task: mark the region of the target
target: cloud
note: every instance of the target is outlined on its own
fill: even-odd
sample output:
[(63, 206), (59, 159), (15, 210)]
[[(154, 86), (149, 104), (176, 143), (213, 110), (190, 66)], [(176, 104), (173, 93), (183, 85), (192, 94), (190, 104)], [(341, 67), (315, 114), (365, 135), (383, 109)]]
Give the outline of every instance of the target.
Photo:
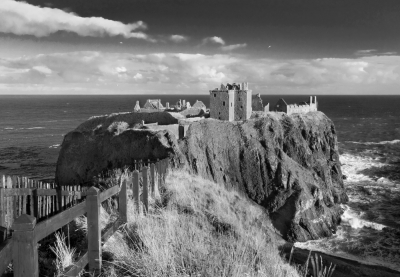
[(221, 37), (213, 36), (214, 37), (209, 37), (205, 38), (202, 40), (202, 44), (199, 45), (202, 46), (210, 43), (222, 45), (220, 47), (220, 49), (223, 51), (232, 51), (238, 49), (247, 47), (247, 45), (246, 43), (240, 44), (226, 45), (226, 43)]
[(143, 75), (140, 73), (136, 73), (133, 77), (134, 80), (142, 80), (143, 79)]
[(359, 50), (354, 53), (355, 56), (390, 56), (397, 55), (397, 52), (392, 51), (384, 52), (380, 52), (376, 49), (369, 49), (367, 50)]
[(373, 51), (374, 52), (378, 51), (375, 49), (369, 49), (365, 50), (358, 50), (354, 53), (356, 56), (360, 56), (373, 55)]
[(135, 23), (125, 24), (121, 22), (106, 19), (99, 17), (94, 17), (86, 18), (58, 9), (46, 7), (39, 7), (23, 2), (19, 2), (12, 0), (1, 0), (0, 11), (0, 32), (6, 33), (10, 33), (18, 35), (32, 35), (38, 37), (48, 36), (58, 31), (66, 31), (75, 33), (81, 36), (102, 37), (106, 35), (111, 36), (115, 36), (120, 35), (126, 38), (134, 38), (155, 41), (146, 34), (137, 30), (146, 29), (146, 24), (141, 21)]
[(172, 41), (178, 43), (184, 42), (188, 40), (188, 37), (187, 36), (179, 35), (172, 35), (168, 38)]
[[(42, 92), (49, 91), (56, 92), (58, 87), (64, 94), (67, 87), (76, 92), (117, 93), (161, 93), (187, 93), (204, 93), (222, 83), (248, 81), (253, 88), (258, 87), (254, 92), (275, 94), (286, 93), (316, 94), (323, 93), (337, 94), (396, 93), (400, 90), (400, 56), (378, 56), (362, 57), (355, 59), (338, 59), (334, 58), (316, 59), (275, 60), (271, 59), (253, 59), (243, 56), (236, 56), (230, 53), (210, 55), (175, 53), (159, 53), (140, 55), (121, 53), (104, 53), (91, 51), (53, 54), (16, 58), (0, 59), (0, 93), (12, 91), (35, 92), (39, 86)], [(114, 90), (118, 85), (118, 91)]]
[(209, 43), (213, 43), (223, 45), (225, 45), (225, 41), (220, 37), (214, 36), (212, 37), (208, 37), (203, 39), (202, 43), (203, 45)]
[(245, 43), (243, 44), (238, 44), (223, 46), (222, 45), (221, 50), (226, 51), (232, 51), (238, 49), (247, 47), (247, 44)]

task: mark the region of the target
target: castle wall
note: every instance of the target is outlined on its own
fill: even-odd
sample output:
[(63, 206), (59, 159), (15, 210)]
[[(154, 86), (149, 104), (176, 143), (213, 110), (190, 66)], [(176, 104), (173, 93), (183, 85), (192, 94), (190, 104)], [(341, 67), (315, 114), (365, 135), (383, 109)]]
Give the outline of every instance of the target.
[(252, 102), (252, 91), (250, 90), (238, 90), (240, 91), (236, 91), (236, 95), (234, 111), (234, 120), (237, 121), (249, 119), (251, 117), (252, 107), (251, 108)]
[(210, 91), (210, 117), (215, 119), (233, 121), (234, 119), (234, 112), (233, 108), (235, 95), (233, 90), (227, 91), (219, 91), (213, 90), (215, 91)]

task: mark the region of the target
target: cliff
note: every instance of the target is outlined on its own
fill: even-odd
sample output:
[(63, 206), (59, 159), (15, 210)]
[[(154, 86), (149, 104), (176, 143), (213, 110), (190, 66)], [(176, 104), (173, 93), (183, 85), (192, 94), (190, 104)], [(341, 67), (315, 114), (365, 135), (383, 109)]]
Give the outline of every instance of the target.
[(180, 146), (189, 164), (191, 171), (204, 177), (237, 189), (243, 192), (250, 198), (267, 209), (274, 225), (284, 238), (293, 241), (302, 241), (330, 236), (340, 220), (341, 210), (339, 204), (348, 201), (343, 185), (339, 159), (335, 128), (331, 120), (320, 112), (305, 114), (297, 114), (289, 116), (283, 113), (268, 113), (266, 117), (240, 122), (232, 122), (213, 120), (206, 120), (194, 123), (189, 128), (186, 138), (180, 142)]
[(130, 113), (96, 117), (90, 119), (65, 136), (61, 148), (57, 163), (56, 172), (56, 181), (58, 185), (65, 185), (82, 184), (91, 185), (93, 177), (104, 171), (125, 167), (133, 164), (134, 160), (155, 160), (170, 157), (173, 165), (178, 166), (181, 162), (184, 163), (184, 158), (180, 151), (176, 137), (171, 130), (151, 130), (142, 126), (139, 122), (143, 120), (147, 123), (157, 122), (158, 119), (165, 124), (169, 122), (177, 123), (179, 121), (169, 113), (161, 112), (156, 113)]
[(136, 120), (133, 115), (113, 118), (107, 117), (99, 118), (83, 124), (74, 131), (66, 135), (62, 145), (57, 165), (56, 179), (61, 186), (76, 183), (90, 183), (92, 178), (104, 170), (131, 165), (133, 159), (149, 159), (170, 157), (172, 166), (185, 166), (191, 172), (231, 188), (237, 189), (267, 210), (275, 227), (285, 239), (292, 241), (302, 241), (330, 236), (340, 221), (341, 210), (339, 204), (347, 201), (342, 180), (335, 128), (331, 120), (320, 112), (288, 115), (281, 113), (268, 113), (265, 117), (252, 119), (247, 121), (231, 122), (208, 119), (191, 123), (185, 138), (179, 142), (171, 131), (163, 130), (158, 131), (135, 129)]

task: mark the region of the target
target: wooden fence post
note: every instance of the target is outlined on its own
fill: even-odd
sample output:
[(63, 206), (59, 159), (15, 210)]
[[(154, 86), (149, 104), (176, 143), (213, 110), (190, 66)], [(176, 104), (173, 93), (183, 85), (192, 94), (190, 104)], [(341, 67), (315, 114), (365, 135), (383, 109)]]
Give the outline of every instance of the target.
[(32, 191), (32, 195), (31, 199), (33, 204), (33, 215), (37, 218), (39, 218), (39, 197), (37, 191), (37, 190), (35, 187)]
[(133, 199), (135, 207), (137, 211), (137, 213), (140, 213), (140, 205), (139, 200), (140, 202), (139, 195), (139, 172), (136, 170), (135, 170), (132, 175), (133, 180), (132, 181), (132, 187)]
[(165, 185), (166, 176), (167, 174), (168, 161), (169, 160), (165, 159), (163, 161), (163, 185)]
[(162, 172), (161, 167), (162, 169), (161, 163), (157, 158), (157, 164), (156, 162), (158, 177), (158, 182), (156, 187), (157, 193), (159, 193), (161, 185), (162, 179)]
[(153, 162), (150, 166), (150, 182), (151, 190), (151, 194), (154, 199), (155, 195), (155, 165)]
[(26, 214), (24, 214), (14, 221), (12, 228), (14, 230), (12, 238), (13, 242), (12, 254), (14, 274), (15, 277), (21, 277), (28, 276), (37, 277), (39, 276), (38, 267), (38, 250), (37, 239), (35, 234), (36, 218)]
[(123, 180), (120, 190), (119, 195), (119, 205), (118, 207), (120, 215), (121, 220), (125, 223), (128, 221), (127, 218), (127, 209), (128, 211), (127, 204), (128, 204), (127, 189), (126, 180)]
[(2, 227), (6, 227), (6, 205), (5, 190), (4, 188), (0, 187), (0, 226)]
[(148, 192), (148, 167), (146, 166), (145, 165), (142, 169), (143, 187), (143, 199), (144, 209), (144, 213), (147, 213), (148, 211), (148, 197), (149, 199)]
[(88, 248), (88, 259), (89, 269), (90, 273), (94, 274), (98, 274), (100, 271), (102, 262), (101, 251), (101, 238), (100, 215), (100, 194), (98, 189), (92, 186), (87, 192), (87, 199), (86, 197), (87, 205), (87, 226)]

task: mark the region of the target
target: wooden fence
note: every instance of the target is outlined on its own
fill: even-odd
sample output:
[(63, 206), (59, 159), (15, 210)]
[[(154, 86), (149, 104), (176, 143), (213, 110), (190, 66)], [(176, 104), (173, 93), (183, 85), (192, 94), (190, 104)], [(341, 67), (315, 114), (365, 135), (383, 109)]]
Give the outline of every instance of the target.
[(25, 177), (9, 176), (3, 176), (0, 185), (0, 244), (10, 235), (10, 229), (13, 224), (14, 220), (23, 214), (28, 214), (34, 216), (39, 221), (47, 218), (69, 207), (78, 203), (81, 198), (85, 195), (86, 188), (81, 188), (81, 186), (73, 186), (69, 187), (65, 186), (60, 189), (53, 183), (46, 183), (29, 179)]
[[(22, 211), (22, 215), (15, 219), (12, 225), (12, 237), (0, 245), (0, 275), (6, 270), (8, 265), (13, 261), (14, 276), (19, 277), (28, 276), (39, 277), (38, 266), (38, 242), (49, 235), (53, 233), (79, 216), (86, 214), (87, 218), (87, 231), (88, 249), (86, 253), (82, 255), (74, 265), (65, 272), (63, 276), (78, 276), (88, 263), (90, 273), (96, 274), (100, 272), (102, 264), (102, 246), (118, 229), (121, 225), (127, 222), (128, 186), (132, 191), (132, 197), (135, 204), (135, 210), (140, 212), (140, 203), (142, 202), (143, 211), (147, 213), (149, 193), (155, 194), (164, 182), (168, 167), (168, 160), (166, 159), (142, 167), (138, 170), (133, 171), (132, 178), (122, 180), (121, 185), (114, 186), (103, 192), (94, 187), (84, 192), (76, 191), (70, 196), (70, 190), (61, 190), (62, 197), (80, 197), (80, 203), (74, 203), (64, 211), (56, 210), (56, 214), (38, 223), (36, 216), (26, 213), (22, 207), (18, 211)], [(100, 226), (100, 204), (118, 193), (118, 202), (119, 218), (103, 231)], [(27, 189), (22, 191), (27, 194), (17, 196), (32, 196), (29, 192), (33, 191), (42, 192), (38, 189), (31, 190)], [(51, 191), (50, 197), (61, 193), (54, 189), (47, 189)], [(2, 188), (3, 195), (13, 195), (10, 191), (4, 192), (9, 188)], [(140, 182), (142, 186), (142, 192), (140, 195)]]

